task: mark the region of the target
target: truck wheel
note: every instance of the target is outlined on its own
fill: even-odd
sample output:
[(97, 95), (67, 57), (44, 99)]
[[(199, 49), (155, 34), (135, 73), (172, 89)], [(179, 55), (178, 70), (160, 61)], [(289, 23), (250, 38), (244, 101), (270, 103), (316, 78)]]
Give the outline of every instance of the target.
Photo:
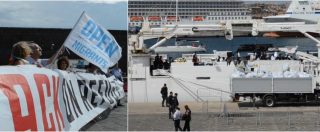
[(273, 107), (275, 105), (275, 101), (273, 97), (274, 96), (267, 96), (266, 98), (265, 96), (264, 102), (265, 106), (269, 107)]

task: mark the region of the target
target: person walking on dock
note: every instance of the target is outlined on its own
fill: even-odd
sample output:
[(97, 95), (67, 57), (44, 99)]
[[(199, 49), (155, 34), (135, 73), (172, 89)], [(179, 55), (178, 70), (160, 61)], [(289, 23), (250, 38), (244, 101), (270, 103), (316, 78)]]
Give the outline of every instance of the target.
[(168, 98), (167, 99), (169, 106), (169, 119), (172, 119), (172, 115), (174, 111), (175, 107), (174, 109), (173, 98), (173, 92), (170, 92), (170, 94)]
[(189, 105), (185, 105), (185, 111), (186, 109), (185, 113), (182, 118), (183, 118), (184, 121), (185, 119), (185, 123), (184, 126), (183, 131), (190, 131), (190, 127), (191, 115), (191, 111), (189, 107), (187, 106)]
[(160, 92), (162, 96), (162, 100), (163, 98), (162, 103), (162, 107), (165, 107), (164, 104), (165, 101), (167, 107), (168, 105), (167, 106), (168, 102), (167, 100), (168, 94), (168, 89), (165, 83), (164, 85), (161, 89), (161, 92)]
[(182, 130), (182, 128), (180, 126), (181, 114), (179, 106), (178, 108), (177, 106), (174, 114), (173, 117), (175, 129), (175, 131), (178, 131), (178, 128), (181, 132)]

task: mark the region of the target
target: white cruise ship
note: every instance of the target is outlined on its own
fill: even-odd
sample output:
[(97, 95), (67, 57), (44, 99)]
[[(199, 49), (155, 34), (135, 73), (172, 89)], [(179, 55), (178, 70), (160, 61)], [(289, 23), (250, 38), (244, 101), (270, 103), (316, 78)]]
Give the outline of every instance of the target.
[(218, 22), (226, 20), (251, 20), (250, 10), (246, 7), (244, 2), (240, 0), (128, 0), (128, 13), (129, 27), (141, 27), (143, 22), (149, 22), (150, 26), (156, 27), (158, 26), (175, 24), (176, 20), (180, 23), (187, 23), (191, 22), (196, 23), (207, 21), (206, 22)]

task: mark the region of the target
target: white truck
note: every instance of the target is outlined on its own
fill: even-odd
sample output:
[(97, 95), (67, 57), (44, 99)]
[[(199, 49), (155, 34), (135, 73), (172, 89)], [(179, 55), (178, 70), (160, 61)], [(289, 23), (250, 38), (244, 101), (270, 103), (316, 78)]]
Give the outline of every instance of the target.
[(240, 97), (260, 98), (263, 102), (265, 106), (272, 107), (278, 102), (303, 102), (320, 101), (320, 89), (316, 88), (313, 81), (313, 77), (303, 78), (272, 78), (274, 77), (268, 78), (236, 78), (232, 77), (231, 80), (231, 89), (234, 100), (239, 100)]

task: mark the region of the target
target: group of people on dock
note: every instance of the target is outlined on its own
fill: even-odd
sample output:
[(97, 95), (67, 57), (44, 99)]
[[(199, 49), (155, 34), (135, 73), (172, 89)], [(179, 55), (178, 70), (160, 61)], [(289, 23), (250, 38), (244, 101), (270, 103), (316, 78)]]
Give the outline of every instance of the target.
[[(188, 105), (185, 105), (185, 112), (186, 113), (182, 114), (179, 107), (178, 94), (179, 93), (175, 93), (173, 96), (173, 92), (170, 92), (169, 97), (168, 94), (168, 89), (166, 84), (164, 84), (160, 92), (162, 96), (162, 107), (169, 107), (169, 119), (173, 119), (175, 128), (175, 131), (179, 131), (177, 130), (184, 131), (190, 131), (191, 112), (191, 111)], [(180, 123), (181, 120), (184, 120), (185, 122), (183, 129), (181, 128)]]

